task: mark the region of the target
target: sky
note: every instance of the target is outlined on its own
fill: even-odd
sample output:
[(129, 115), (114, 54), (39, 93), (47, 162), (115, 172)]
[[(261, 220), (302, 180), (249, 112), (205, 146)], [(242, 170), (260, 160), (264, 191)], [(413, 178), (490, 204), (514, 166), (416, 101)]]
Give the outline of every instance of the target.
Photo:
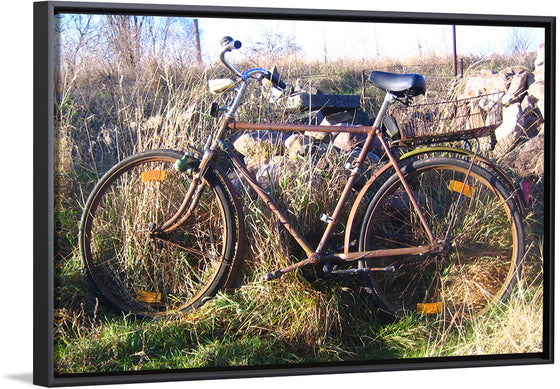
[[(335, 60), (343, 58), (361, 59), (384, 58), (404, 59), (429, 54), (451, 54), (453, 49), (452, 26), (446, 25), (338, 22), (305, 21), (260, 20), (255, 19), (199, 18), (199, 25), (203, 58), (207, 64), (218, 60), (221, 49), (219, 42), (222, 37), (227, 35), (243, 42), (243, 48), (237, 53), (232, 54), (232, 58), (246, 56), (259, 40), (263, 40), (263, 34), (279, 34), (292, 39), (302, 50), (298, 53), (304, 58), (310, 60)], [(506, 52), (513, 27), (472, 26), (458, 25), (455, 30), (458, 56), (481, 55), (497, 53), (501, 54)], [(530, 50), (535, 52), (539, 44), (544, 43), (544, 28), (517, 28), (531, 44)], [(67, 22), (68, 27), (74, 25)]]
[[(302, 47), (304, 56), (309, 59), (325, 59), (325, 52), (328, 60), (343, 58), (370, 58), (378, 56), (402, 59), (422, 53), (451, 54), (453, 45), (451, 25), (433, 25), (341, 22), (241, 20), (237, 19), (199, 19), (203, 49), (210, 58), (217, 58), (220, 51), (219, 41), (222, 36), (228, 35), (243, 42), (245, 47), (249, 47), (265, 30), (294, 37), (297, 44)], [(507, 47), (507, 43), (512, 27), (456, 26), (457, 51), (459, 55), (504, 53)], [(531, 50), (536, 50), (539, 44), (544, 42), (544, 30), (536, 28), (523, 28), (523, 34), (531, 40)]]

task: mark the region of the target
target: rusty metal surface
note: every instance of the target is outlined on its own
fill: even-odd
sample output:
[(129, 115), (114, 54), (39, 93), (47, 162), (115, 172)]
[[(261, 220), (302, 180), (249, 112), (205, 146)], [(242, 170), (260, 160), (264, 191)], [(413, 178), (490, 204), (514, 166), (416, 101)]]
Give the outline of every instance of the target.
[(294, 238), (305, 252), (310, 256), (313, 250), (307, 241), (301, 234), (289, 221), (282, 210), (278, 208), (278, 206), (274, 200), (263, 190), (255, 179), (246, 168), (244, 164), (236, 155), (229, 151), (228, 155), (232, 161), (237, 171), (246, 179), (249, 184), (261, 198), (286, 229)]
[(320, 263), (322, 259), (320, 255), (316, 253), (311, 253), (308, 258), (301, 261), (295, 263), (287, 267), (264, 275), (262, 278), (265, 281), (270, 281), (279, 278), (283, 275), (287, 273), (310, 264), (316, 264)]
[(417, 145), (465, 140), (494, 135), (494, 130), (502, 123), (502, 98), (505, 92), (497, 92), (479, 96), (452, 100), (428, 102), (406, 105), (401, 105), (394, 107), (391, 115), (398, 125), (401, 137), (400, 143), (410, 145)]
[(358, 171), (360, 170), (375, 139), (375, 135), (374, 130), (370, 131), (362, 149), (358, 157), (355, 161), (355, 167), (358, 169), (351, 172), (344, 189), (339, 199), (332, 218), (324, 232), (316, 251), (320, 254), (322, 254), (332, 233), (342, 214), (345, 205), (360, 174)]
[(256, 130), (279, 131), (291, 132), (308, 131), (334, 133), (343, 132), (366, 134), (372, 131), (374, 127), (366, 126), (356, 126), (340, 125), (332, 126), (310, 125), (286, 124), (255, 123), (248, 123), (231, 121), (227, 123), (227, 127), (231, 130)]
[(232, 287), (236, 278), (237, 272), (244, 262), (247, 251), (247, 237), (245, 225), (245, 218), (243, 210), (243, 204), (240, 196), (233, 184), (227, 177), (225, 173), (219, 168), (215, 167), (215, 169), (218, 173), (218, 177), (225, 186), (232, 201), (237, 220), (237, 228), (238, 234), (237, 239), (236, 252), (224, 286), (227, 289)]
[(368, 251), (362, 252), (342, 253), (334, 254), (324, 259), (337, 258), (346, 261), (351, 261), (360, 259), (364, 259), (384, 257), (393, 256), (414, 255), (418, 255), (433, 252), (439, 248), (439, 244), (435, 244), (431, 245), (426, 245), (414, 247), (406, 247), (395, 249), (379, 249)]
[(388, 170), (392, 168), (392, 163), (387, 163), (378, 170), (373, 174), (358, 193), (357, 197), (355, 199), (352, 207), (349, 213), (347, 221), (345, 230), (344, 245), (344, 252), (348, 253), (350, 249), (352, 237), (352, 232), (354, 224), (357, 219), (358, 214), (360, 205), (363, 199), (375, 181), (384, 173)]
[(422, 224), (429, 238), (431, 243), (435, 243), (435, 238), (433, 233), (419, 205), (417, 200), (412, 191), (409, 185), (399, 167), (397, 161), (391, 152), (389, 146), (383, 137), (382, 132), (377, 130), (377, 135), (379, 140), (399, 178)]
[(328, 257), (351, 261), (364, 258), (371, 258), (402, 255), (417, 255), (432, 252), (438, 248), (438, 244), (419, 207), (416, 202), (412, 193), (408, 193), (411, 200), (431, 241), (430, 245), (415, 247), (407, 247), (396, 249), (386, 249), (361, 252), (349, 252), (352, 227), (355, 222), (359, 206), (367, 191), (376, 179), (389, 169), (394, 168), (405, 188), (410, 190), (398, 166), (398, 162), (391, 152), (389, 144), (384, 139), (381, 131), (369, 126), (331, 126), (254, 123), (238, 123), (230, 120), (225, 122), (225, 128), (232, 130), (253, 130), (286, 131), (349, 132), (367, 134), (368, 136), (355, 165), (358, 169), (351, 174), (335, 208), (332, 218), (323, 233), (322, 238), (315, 252), (306, 240), (290, 222), (274, 201), (260, 186), (254, 177), (249, 173), (244, 164), (233, 152), (226, 150), (236, 169), (240, 174), (246, 178), (248, 183), (265, 202), (267, 206), (280, 221), (286, 229), (306, 252), (308, 257), (287, 267), (265, 275), (263, 280), (271, 280), (279, 278), (284, 274), (309, 264), (318, 263), (325, 259), (322, 254), (338, 220), (342, 215), (342, 211), (357, 178), (359, 169), (364, 161), (370, 148), (377, 136), (390, 161), (375, 173), (366, 183), (359, 192), (348, 217), (344, 241), (344, 253), (338, 253)]

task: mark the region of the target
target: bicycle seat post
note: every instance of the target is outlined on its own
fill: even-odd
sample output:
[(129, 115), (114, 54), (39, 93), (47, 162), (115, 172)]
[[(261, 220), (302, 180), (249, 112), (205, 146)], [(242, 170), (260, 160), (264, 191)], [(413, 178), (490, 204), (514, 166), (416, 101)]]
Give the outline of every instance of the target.
[(373, 126), (381, 145), (400, 180), (410, 200), (412, 205), (416, 211), (430, 239), (432, 245), (435, 247), (439, 244), (436, 240), (430, 227), (422, 211), (414, 194), (400, 169), (398, 162), (393, 154), (391, 153), (390, 146), (384, 138), (380, 127), (386, 112), (390, 104), (394, 102), (397, 98), (397, 96), (389, 91), (387, 91), (382, 105), (379, 111)]
[(388, 91), (387, 91), (385, 96), (381, 107), (379, 110), (373, 125), (374, 128), (378, 129), (381, 127), (382, 121), (385, 115), (390, 104), (391, 104), (396, 100), (397, 96), (392, 93)]

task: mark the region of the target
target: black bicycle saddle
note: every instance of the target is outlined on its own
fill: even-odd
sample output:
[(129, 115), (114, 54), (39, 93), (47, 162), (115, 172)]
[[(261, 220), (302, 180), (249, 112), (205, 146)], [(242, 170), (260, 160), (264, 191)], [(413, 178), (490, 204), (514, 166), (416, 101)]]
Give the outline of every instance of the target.
[(423, 75), (415, 74), (400, 74), (377, 71), (372, 71), (368, 79), (377, 87), (388, 92), (390, 92), (398, 97), (403, 97), (408, 96), (410, 97), (419, 95), (424, 93), (426, 88), (426, 81)]

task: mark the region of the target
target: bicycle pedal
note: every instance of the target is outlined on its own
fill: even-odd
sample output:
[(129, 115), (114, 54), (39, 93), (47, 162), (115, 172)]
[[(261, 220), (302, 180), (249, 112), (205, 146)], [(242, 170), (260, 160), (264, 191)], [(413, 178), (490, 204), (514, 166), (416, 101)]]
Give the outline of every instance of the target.
[(277, 271), (270, 273), (268, 273), (262, 276), (262, 280), (265, 281), (271, 281), (279, 278), (284, 274), (281, 270), (277, 270)]

